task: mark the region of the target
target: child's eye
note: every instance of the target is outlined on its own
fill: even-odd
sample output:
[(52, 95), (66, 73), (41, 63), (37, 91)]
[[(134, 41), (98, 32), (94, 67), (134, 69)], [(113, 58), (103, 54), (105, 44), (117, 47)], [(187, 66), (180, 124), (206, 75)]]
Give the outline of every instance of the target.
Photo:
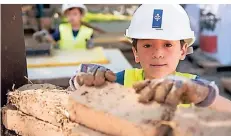
[(146, 44), (142, 47), (147, 48), (151, 47), (151, 45), (150, 44)]
[(172, 47), (172, 44), (165, 44), (165, 47)]

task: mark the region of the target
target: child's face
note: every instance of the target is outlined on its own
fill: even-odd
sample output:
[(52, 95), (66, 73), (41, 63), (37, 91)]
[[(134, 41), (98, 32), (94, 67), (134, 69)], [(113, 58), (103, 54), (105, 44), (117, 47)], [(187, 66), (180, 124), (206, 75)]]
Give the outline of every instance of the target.
[(80, 23), (82, 16), (80, 9), (76, 8), (72, 8), (74, 9), (67, 10), (65, 14), (67, 18), (69, 23), (73, 25), (73, 24), (77, 24)]
[(175, 71), (180, 60), (185, 58), (187, 49), (187, 45), (186, 44), (182, 46), (181, 47), (180, 41), (171, 41), (163, 40), (154, 39), (150, 40), (138, 40), (137, 43), (137, 50), (133, 47), (133, 52), (135, 56), (135, 59), (136, 63), (140, 63), (143, 69), (144, 69), (145, 77), (150, 79), (155, 78), (161, 78), (173, 73)]

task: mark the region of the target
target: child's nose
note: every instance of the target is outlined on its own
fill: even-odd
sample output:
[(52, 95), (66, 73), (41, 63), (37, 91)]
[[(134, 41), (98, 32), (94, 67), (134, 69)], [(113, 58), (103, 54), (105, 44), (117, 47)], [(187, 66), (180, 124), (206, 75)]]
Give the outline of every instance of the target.
[(154, 48), (154, 50), (152, 54), (152, 58), (155, 59), (164, 58), (163, 51), (159, 48)]

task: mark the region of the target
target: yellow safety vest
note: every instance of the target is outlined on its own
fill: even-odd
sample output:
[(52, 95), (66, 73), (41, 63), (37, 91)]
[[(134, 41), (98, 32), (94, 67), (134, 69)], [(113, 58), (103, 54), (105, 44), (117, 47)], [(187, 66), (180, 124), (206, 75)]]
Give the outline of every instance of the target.
[[(124, 79), (124, 86), (127, 87), (132, 87), (132, 85), (136, 82), (144, 80), (144, 73), (143, 69), (132, 68), (134, 69), (129, 69), (125, 70)], [(174, 75), (183, 77), (191, 79), (195, 79), (197, 76), (198, 75), (188, 74), (190, 73), (185, 73), (175, 72)], [(192, 105), (190, 104), (181, 104), (179, 106), (185, 107), (189, 107)]]
[(61, 24), (59, 25), (60, 37), (59, 45), (60, 49), (66, 50), (71, 49), (86, 49), (87, 47), (87, 39), (88, 41), (91, 37), (93, 33), (93, 29), (87, 27), (82, 25), (79, 30), (78, 34), (76, 38), (73, 35), (72, 28), (71, 24), (67, 23), (63, 24)]

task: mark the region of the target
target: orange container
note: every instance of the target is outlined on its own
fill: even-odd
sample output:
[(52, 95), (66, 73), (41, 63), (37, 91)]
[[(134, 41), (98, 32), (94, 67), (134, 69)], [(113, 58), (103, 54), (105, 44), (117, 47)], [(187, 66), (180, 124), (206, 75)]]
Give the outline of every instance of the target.
[(217, 51), (217, 36), (208, 36), (200, 35), (200, 47), (202, 51), (210, 53), (216, 53)]

